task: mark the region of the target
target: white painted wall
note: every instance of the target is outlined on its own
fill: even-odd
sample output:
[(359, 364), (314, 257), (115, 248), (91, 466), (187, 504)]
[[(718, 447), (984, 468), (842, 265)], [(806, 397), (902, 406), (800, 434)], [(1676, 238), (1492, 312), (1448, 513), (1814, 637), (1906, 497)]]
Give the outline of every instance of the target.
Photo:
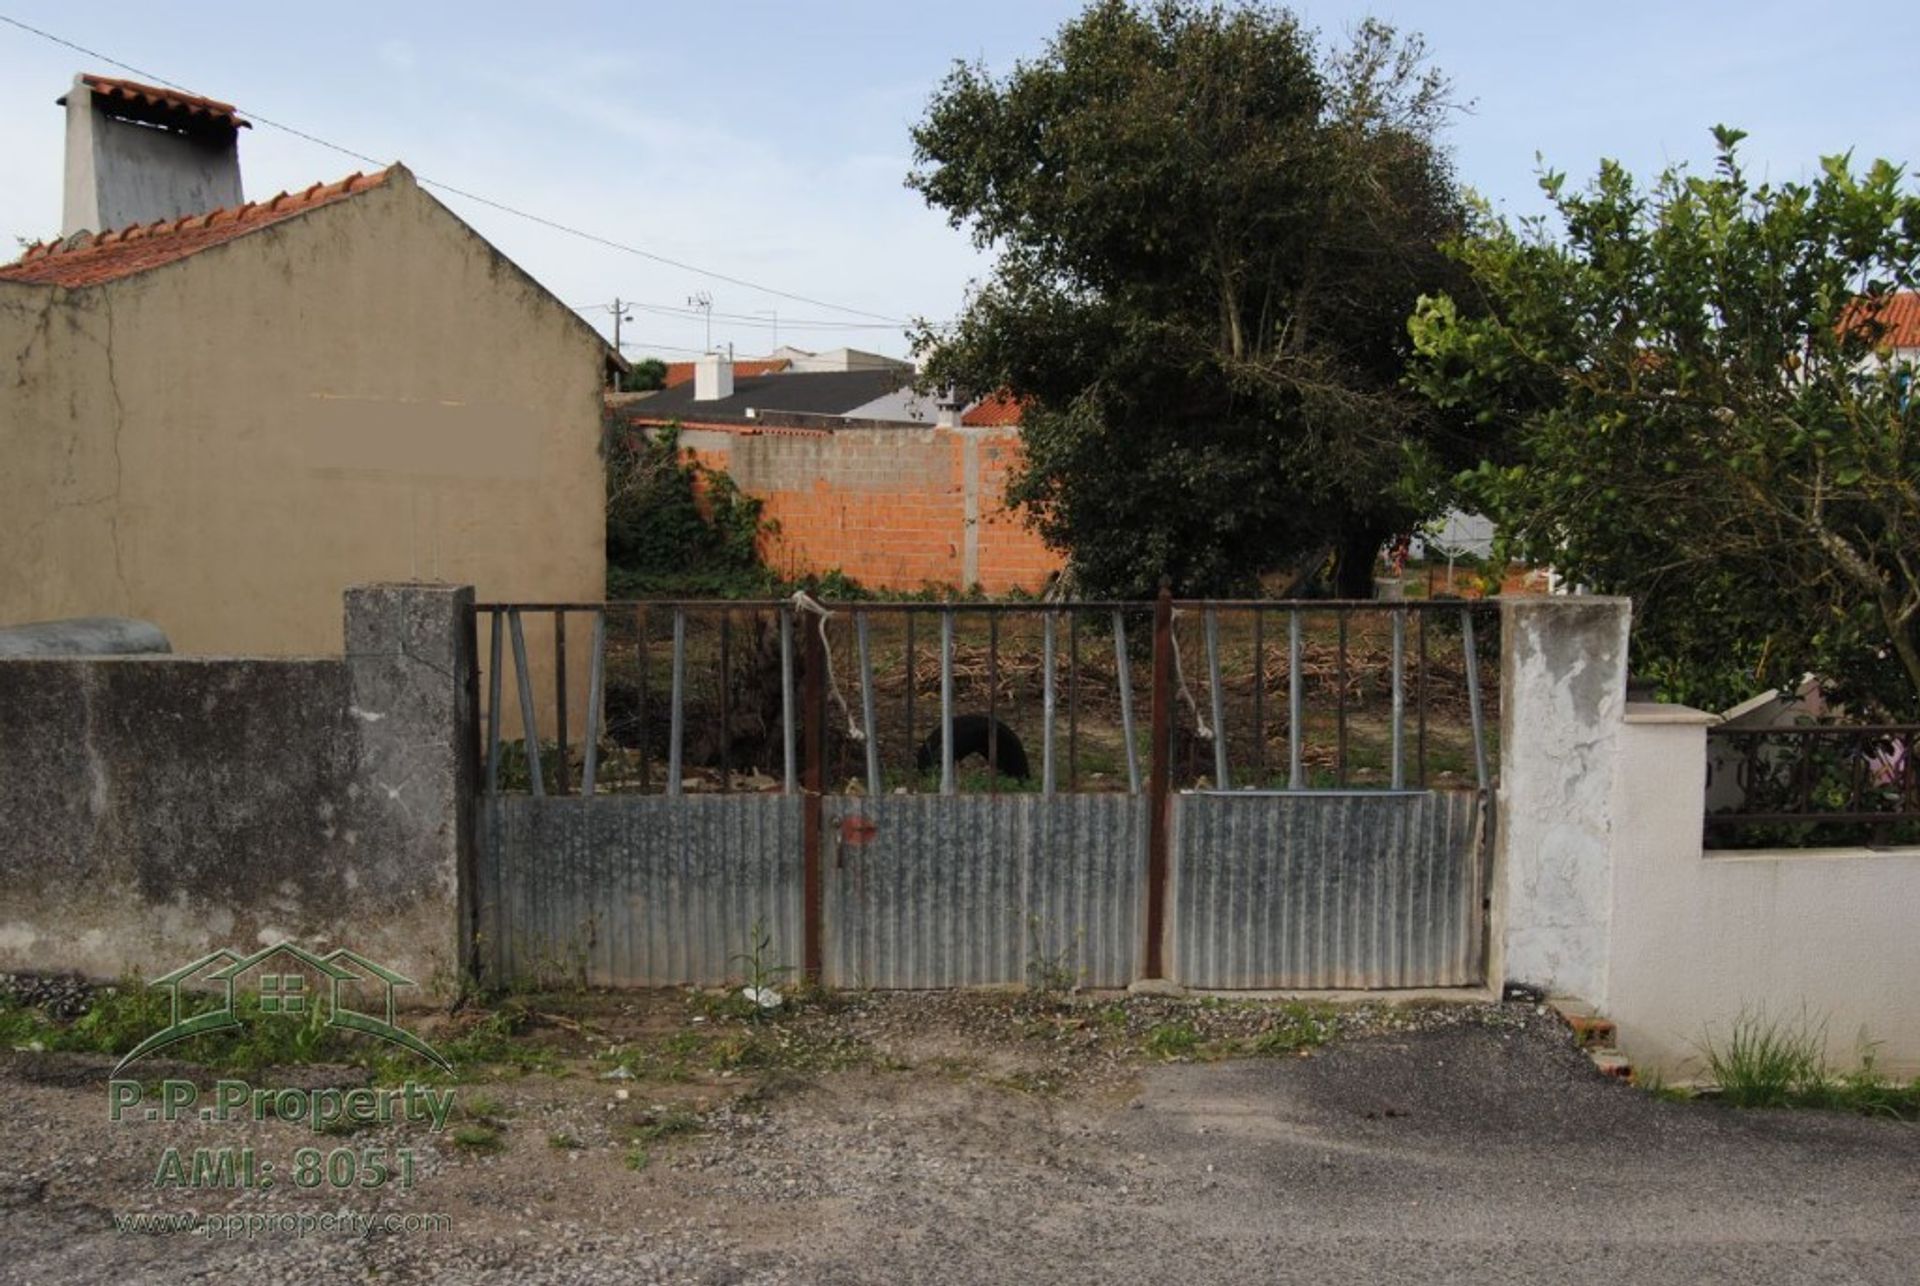
[(1504, 606), (1501, 782), (1494, 882), (1492, 979), (1528, 983), (1590, 1003), (1616, 1023), (1621, 1047), (1637, 1067), (1680, 1080), (1704, 1075), (1704, 1045), (1725, 1035), (1743, 1011), (1824, 1030), (1827, 1059), (1836, 1070), (1855, 1067), (1870, 1044), (1878, 1071), (1903, 1078), (1920, 1074), (1920, 850), (1703, 850), (1708, 727), (1720, 717), (1678, 706), (1627, 704), (1624, 699), (1628, 604), (1614, 598), (1512, 600)]
[(1703, 1046), (1710, 1037), (1722, 1039), (1743, 1008), (1787, 1023), (1825, 1027), (1828, 1060), (1836, 1067), (1857, 1067), (1864, 1043), (1875, 1042), (1876, 1067), (1889, 1075), (1920, 1075), (1920, 849), (1871, 851), (1866, 849), (1737, 851), (1701, 849), (1707, 726), (1714, 717), (1678, 707), (1632, 707), (1624, 723), (1615, 810), (1612, 931), (1608, 985), (1599, 1004), (1617, 1025), (1622, 1049), (1636, 1064), (1675, 1079), (1703, 1075)]
[(1510, 599), (1503, 605), (1501, 761), (1494, 874), (1494, 978), (1523, 982), (1599, 1004), (1604, 993), (1612, 903), (1610, 874), (1620, 718), (1624, 706), (1630, 602), (1619, 598)]

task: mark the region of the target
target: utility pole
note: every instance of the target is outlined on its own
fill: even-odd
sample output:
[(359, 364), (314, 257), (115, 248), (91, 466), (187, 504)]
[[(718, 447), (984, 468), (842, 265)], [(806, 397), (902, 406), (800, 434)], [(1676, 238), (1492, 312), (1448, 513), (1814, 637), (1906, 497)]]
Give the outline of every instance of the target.
[(703, 351), (712, 352), (711, 329), (711, 322), (713, 301), (710, 292), (700, 291), (688, 297), (689, 307), (699, 310), (705, 315), (705, 343)]
[(617, 296), (613, 301), (610, 309), (613, 319), (613, 339), (616, 353), (621, 353), (621, 329), (623, 320), (632, 310), (632, 304), (624, 304)]

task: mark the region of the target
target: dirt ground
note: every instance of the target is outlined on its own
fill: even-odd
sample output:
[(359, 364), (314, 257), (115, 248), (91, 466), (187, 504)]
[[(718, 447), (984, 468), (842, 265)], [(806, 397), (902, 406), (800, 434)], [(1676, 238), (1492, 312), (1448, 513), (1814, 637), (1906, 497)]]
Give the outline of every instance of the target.
[[(425, 1034), (465, 1053), (446, 1129), (394, 1124), (317, 1137), (305, 1123), (108, 1120), (106, 1057), (16, 1050), (0, 1057), (0, 1281), (373, 1281), (651, 1282), (1356, 1281), (1912, 1282), (1920, 1277), (1920, 1132), (1910, 1125), (1817, 1113), (1746, 1113), (1702, 1103), (1669, 1103), (1598, 1075), (1555, 1018), (1527, 1004), (1326, 1005), (1019, 993), (910, 993), (821, 997), (760, 1021), (725, 996), (665, 993), (528, 997), (492, 1014), (456, 1014)], [(418, 1160), (413, 1189), (163, 1192), (151, 1186), (164, 1149), (247, 1145), (274, 1159), (312, 1146), (412, 1149)], [(217, 1236), (117, 1230), (114, 1218), (144, 1212), (320, 1214), (446, 1214), (447, 1230)], [(358, 1069), (315, 1067), (247, 1073), (255, 1086), (362, 1085)], [(194, 1075), (193, 1068), (146, 1066), (142, 1077)]]

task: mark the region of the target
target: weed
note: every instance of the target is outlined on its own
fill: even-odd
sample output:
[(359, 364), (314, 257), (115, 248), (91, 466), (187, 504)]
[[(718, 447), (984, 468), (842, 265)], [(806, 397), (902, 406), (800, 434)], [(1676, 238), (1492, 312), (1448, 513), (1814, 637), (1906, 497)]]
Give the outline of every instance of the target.
[(1145, 1043), (1146, 1052), (1163, 1059), (1174, 1059), (1190, 1056), (1198, 1048), (1200, 1041), (1198, 1032), (1189, 1024), (1182, 1022), (1157, 1024), (1147, 1032)]
[(1704, 1049), (1708, 1067), (1726, 1102), (1737, 1107), (1786, 1107), (1799, 1095), (1819, 1089), (1826, 1081), (1824, 1058), (1825, 1027), (1811, 1028), (1804, 1017), (1795, 1025), (1767, 1018), (1763, 1012), (1742, 1010), (1732, 1023), (1727, 1040), (1723, 1043), (1709, 1039)]
[(1076, 990), (1080, 981), (1080, 971), (1075, 964), (1083, 934), (1075, 931), (1071, 941), (1052, 954), (1045, 949), (1045, 926), (1041, 917), (1036, 914), (1028, 917), (1029, 949), (1026, 971), (1029, 989), (1039, 993), (1053, 993)]
[(698, 1132), (704, 1128), (703, 1118), (683, 1108), (669, 1108), (657, 1113), (649, 1113), (638, 1123), (628, 1127), (628, 1136), (636, 1144), (650, 1144), (681, 1135)]
[(778, 965), (771, 962), (771, 934), (763, 919), (755, 919), (749, 932), (751, 946), (748, 952), (733, 956), (733, 960), (744, 963), (746, 976), (745, 984), (750, 994), (740, 997), (752, 1006), (752, 1017), (756, 1022), (763, 1017), (770, 1007), (760, 1002), (772, 992), (775, 984), (794, 971), (791, 965)]
[(1694, 1093), (1685, 1087), (1670, 1085), (1659, 1072), (1647, 1072), (1636, 1069), (1632, 1077), (1632, 1083), (1658, 1101), (1674, 1103), (1689, 1102), (1695, 1097)]
[(625, 1160), (626, 1167), (632, 1171), (639, 1172), (645, 1171), (651, 1163), (651, 1155), (645, 1147), (637, 1144), (630, 1148), (626, 1155)]
[(556, 1132), (548, 1136), (548, 1147), (557, 1150), (577, 1150), (583, 1147), (580, 1141), (570, 1134), (563, 1132)]
[(1255, 1054), (1267, 1056), (1294, 1054), (1320, 1047), (1337, 1036), (1340, 1025), (1338, 1011), (1329, 1005), (1294, 1002), (1283, 1007), (1269, 1026), (1252, 1039), (1251, 1048)]
[(463, 1117), (469, 1120), (482, 1122), (494, 1120), (500, 1117), (503, 1111), (503, 1105), (497, 1100), (487, 1095), (472, 1095), (460, 1101), (460, 1109)]
[(466, 1151), (484, 1154), (497, 1152), (505, 1146), (498, 1130), (487, 1125), (475, 1123), (461, 1126), (453, 1131), (451, 1137), (455, 1145)]

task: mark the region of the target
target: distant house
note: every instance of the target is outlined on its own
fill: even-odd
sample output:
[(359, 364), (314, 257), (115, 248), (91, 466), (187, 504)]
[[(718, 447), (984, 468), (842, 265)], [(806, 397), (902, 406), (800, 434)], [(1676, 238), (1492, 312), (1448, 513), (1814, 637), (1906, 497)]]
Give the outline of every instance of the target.
[[(693, 377), (670, 381), (660, 392), (626, 406), (624, 414), (638, 424), (663, 424), (676, 420), (688, 424), (830, 428), (864, 424), (932, 425), (940, 421), (941, 403), (913, 389), (914, 370), (908, 365), (862, 367), (840, 370), (804, 371), (780, 365), (784, 360), (732, 362), (716, 354), (689, 364)], [(948, 417), (950, 425), (959, 425), (958, 412)]]
[(482, 598), (597, 599), (605, 578), (601, 392), (614, 354), (591, 327), (424, 190), (401, 164), (257, 201), (243, 199), (236, 139), (245, 125), (230, 105), (108, 78), (80, 76), (68, 93), (67, 229), (0, 269), (0, 344), (14, 359), (0, 403), (0, 625), (90, 614), (132, 616), (157, 622), (180, 651), (290, 655), (341, 650), (340, 593), (354, 583), (416, 579), (475, 583)]
[[(791, 362), (785, 358), (749, 359), (734, 361), (733, 368), (737, 378), (755, 377), (780, 372), (789, 369)], [(670, 389), (685, 384), (690, 384), (695, 378), (697, 363), (692, 361), (667, 363), (662, 388)]]
[(1849, 320), (1868, 317), (1881, 328), (1877, 346), (1890, 360), (1920, 365), (1920, 292), (1900, 291), (1891, 293), (1870, 310), (1858, 301), (1847, 310)]
[(640, 400), (621, 403), (611, 411), (617, 429), (648, 434), (677, 424), (683, 446), (708, 467), (726, 470), (742, 491), (761, 500), (774, 529), (761, 551), (771, 566), (787, 575), (841, 571), (873, 589), (917, 590), (931, 585), (992, 591), (1040, 590), (1062, 562), (1004, 499), (1007, 480), (1020, 459), (1018, 424), (970, 425), (960, 406), (915, 389), (910, 364), (844, 349), (823, 369), (804, 369), (791, 350), (780, 350), (794, 365), (776, 372), (753, 372), (718, 355), (696, 361), (694, 377)]

